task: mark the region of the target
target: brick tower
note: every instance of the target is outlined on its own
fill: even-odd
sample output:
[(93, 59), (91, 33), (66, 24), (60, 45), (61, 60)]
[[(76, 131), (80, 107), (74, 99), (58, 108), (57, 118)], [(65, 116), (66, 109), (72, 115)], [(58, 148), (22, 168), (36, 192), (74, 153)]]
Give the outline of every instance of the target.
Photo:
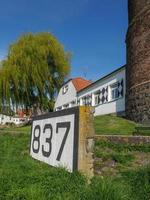
[(150, 0), (128, 0), (129, 23), (129, 25), (126, 37), (127, 55), (127, 67), (126, 76), (127, 81), (126, 108), (126, 112), (127, 118), (137, 122), (142, 122), (150, 120)]

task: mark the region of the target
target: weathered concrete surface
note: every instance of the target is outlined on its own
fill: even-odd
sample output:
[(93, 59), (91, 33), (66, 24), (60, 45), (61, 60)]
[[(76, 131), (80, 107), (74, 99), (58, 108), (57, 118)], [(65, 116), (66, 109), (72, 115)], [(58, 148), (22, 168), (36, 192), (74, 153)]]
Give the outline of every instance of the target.
[(93, 164), (94, 160), (93, 157), (94, 139), (94, 120), (93, 111), (94, 111), (92, 107), (85, 106), (81, 106), (80, 108), (79, 106), (79, 138), (78, 157), (78, 170), (80, 171), (88, 177), (91, 178), (93, 175)]

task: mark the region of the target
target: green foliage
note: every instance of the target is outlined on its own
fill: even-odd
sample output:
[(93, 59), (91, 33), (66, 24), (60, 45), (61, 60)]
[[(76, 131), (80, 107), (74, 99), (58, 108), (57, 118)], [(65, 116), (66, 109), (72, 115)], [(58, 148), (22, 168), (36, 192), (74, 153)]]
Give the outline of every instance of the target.
[(101, 175), (110, 177), (115, 175), (116, 177), (120, 177), (122, 172), (127, 171), (133, 169), (131, 170), (139, 169), (141, 165), (142, 166), (143, 166), (147, 165), (150, 161), (150, 144), (145, 145), (143, 144), (138, 145), (120, 144), (116, 144), (112, 142), (100, 141), (96, 141), (94, 150), (94, 154), (96, 158), (94, 164), (96, 171), (97, 175), (100, 172)]
[[(132, 134), (135, 135), (148, 136), (150, 136), (150, 127), (145, 127), (143, 129), (142, 125), (140, 128), (140, 132), (139, 130), (138, 133), (136, 129), (135, 132)], [(145, 128), (146, 128), (148, 129), (146, 131)], [(138, 127), (137, 126), (137, 128), (138, 128)]]
[(109, 159), (113, 160), (117, 163), (119, 163), (125, 165), (129, 163), (134, 160), (134, 156), (129, 153), (127, 153), (121, 152), (123, 153), (113, 152), (109, 153), (105, 151), (105, 148), (104, 150), (100, 149), (96, 148), (98, 149), (95, 149), (95, 153), (94, 151), (95, 156), (103, 159), (103, 161), (105, 161)]
[(0, 70), (0, 93), (1, 105), (5, 104), (10, 105), (11, 103), (15, 106), (20, 105), (24, 106), (25, 108), (30, 107), (34, 105), (38, 106), (41, 110), (52, 109), (53, 105), (54, 97), (56, 93), (59, 89), (63, 82), (65, 78), (70, 72), (70, 58), (69, 54), (65, 52), (63, 47), (52, 34), (48, 33), (41, 33), (35, 34), (29, 33), (22, 36), (14, 43), (10, 46), (7, 59), (2, 63), (2, 67)]
[(89, 185), (85, 177), (77, 172), (71, 174), (61, 168), (54, 168), (33, 159), (29, 156), (29, 135), (24, 133), (12, 135), (8, 134), (0, 134), (0, 139), (1, 148), (0, 155), (0, 200), (36, 200), (34, 199), (41, 200), (92, 200), (97, 200), (101, 199), (106, 200), (127, 200), (126, 195), (124, 195), (123, 188), (121, 185), (116, 183), (112, 180), (105, 179), (99, 178), (94, 177)]
[(95, 117), (94, 124), (95, 129), (95, 133), (99, 135), (132, 135), (132, 134), (135, 130), (136, 123), (133, 122), (120, 117), (115, 116), (111, 115), (102, 115), (104, 116), (99, 116)]
[[(119, 178), (115, 177), (111, 178), (101, 177), (94, 177), (88, 184), (86, 177), (77, 172), (72, 173), (68, 173), (65, 169), (61, 168), (54, 168), (33, 159), (29, 155), (29, 145), (30, 143), (29, 134), (25, 133), (19, 134), (4, 134), (0, 133), (0, 140), (1, 147), (0, 156), (0, 199), (3, 200), (71, 200), (149, 200), (150, 192), (150, 186), (149, 182), (150, 178), (150, 167), (145, 168), (137, 170), (128, 171), (123, 173)], [(102, 148), (107, 147), (104, 143)], [(24, 130), (28, 132), (28, 128)]]
[(150, 146), (149, 144), (145, 145), (137, 145), (121, 144), (116, 144), (111, 142), (101, 141), (96, 141), (96, 148), (98, 148), (102, 149), (106, 147), (110, 148), (118, 152), (128, 152), (133, 151), (146, 152), (150, 152)]
[(117, 162), (122, 164), (126, 164), (133, 160), (134, 158), (134, 156), (129, 154), (118, 153), (116, 154), (112, 154), (111, 156), (113, 160)]
[(16, 134), (19, 133), (17, 134), (22, 133), (30, 133), (31, 131), (31, 126), (30, 125), (24, 126), (19, 126), (19, 127), (15, 125), (14, 127), (10, 126), (6, 127), (0, 127), (0, 134), (5, 133), (12, 133)]
[(124, 181), (125, 179), (126, 183), (130, 185), (131, 191), (131, 195), (133, 199), (140, 200), (149, 200), (150, 198), (150, 166), (149, 166), (133, 171), (128, 171), (123, 173)]
[(86, 196), (85, 200), (128, 200), (128, 194), (125, 193), (125, 189), (122, 184), (117, 183), (109, 178), (110, 179), (104, 178), (95, 177), (92, 181), (89, 187), (88, 186), (87, 194), (87, 198)]

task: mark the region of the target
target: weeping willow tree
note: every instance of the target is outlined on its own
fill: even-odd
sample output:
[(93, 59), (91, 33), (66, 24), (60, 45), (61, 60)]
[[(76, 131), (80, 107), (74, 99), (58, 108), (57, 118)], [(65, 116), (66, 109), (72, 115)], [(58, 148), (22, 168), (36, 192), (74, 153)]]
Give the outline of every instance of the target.
[(0, 102), (2, 106), (6, 105), (10, 107), (16, 107), (20, 106), (27, 109), (35, 107), (41, 110), (52, 110), (53, 108), (55, 95), (60, 88), (65, 79), (68, 75), (70, 71), (70, 54), (67, 52), (65, 52), (63, 47), (52, 34), (48, 33), (41, 33), (35, 34), (29, 33), (20, 37), (18, 41), (12, 44), (9, 49), (7, 59), (1, 63), (0, 72)]

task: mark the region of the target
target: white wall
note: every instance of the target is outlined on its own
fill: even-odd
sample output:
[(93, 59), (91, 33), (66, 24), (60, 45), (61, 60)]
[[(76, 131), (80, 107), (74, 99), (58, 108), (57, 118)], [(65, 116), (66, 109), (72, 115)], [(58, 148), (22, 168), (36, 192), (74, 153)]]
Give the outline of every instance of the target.
[(115, 113), (117, 113), (125, 111), (125, 101), (124, 97), (122, 98), (121, 98), (115, 101), (106, 103), (101, 105), (96, 106), (95, 108), (95, 112), (94, 114), (95, 116), (108, 114)]
[(1, 114), (0, 115), (0, 124), (2, 124), (11, 123), (12, 121), (12, 117)]
[[(107, 87), (108, 85), (108, 102), (95, 106), (95, 116), (100, 115), (102, 115), (107, 114), (120, 112), (125, 111), (125, 97), (126, 85), (125, 68), (123, 68), (119, 71), (118, 71), (102, 80), (96, 82), (86, 89), (85, 89), (78, 93), (78, 99), (80, 99), (83, 97), (92, 93), (94, 93), (98, 90), (104, 87)], [(110, 101), (110, 88), (109, 86), (118, 81), (122, 80), (123, 78), (124, 84), (123, 82), (124, 87), (123, 92), (123, 97), (120, 98), (116, 100), (112, 101)]]
[(13, 123), (17, 125), (19, 125), (25, 122), (27, 120), (24, 118), (14, 117), (1, 114), (0, 115), (0, 124), (5, 125), (7, 123)]
[[(56, 108), (66, 104), (70, 103), (74, 100), (76, 100), (76, 97), (77, 93), (75, 88), (72, 82), (73, 81), (69, 81), (68, 83), (63, 86), (60, 90), (55, 103), (54, 109), (56, 109)], [(64, 95), (63, 92), (63, 87), (66, 85), (68, 85), (68, 90)]]

